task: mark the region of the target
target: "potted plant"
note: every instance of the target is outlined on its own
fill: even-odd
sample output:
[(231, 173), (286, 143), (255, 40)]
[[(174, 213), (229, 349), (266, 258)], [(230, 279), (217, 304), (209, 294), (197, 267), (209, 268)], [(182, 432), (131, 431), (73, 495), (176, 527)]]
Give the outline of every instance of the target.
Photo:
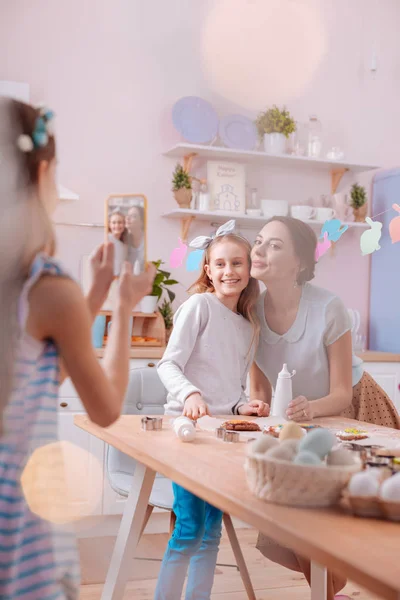
[(174, 196), (180, 208), (190, 208), (191, 201), (192, 197), (192, 188), (191, 177), (179, 163), (177, 163), (173, 176), (172, 180)]
[(350, 204), (353, 209), (354, 218), (355, 222), (364, 222), (367, 214), (367, 196), (365, 188), (356, 183), (352, 185), (350, 196)]
[(286, 140), (290, 134), (296, 131), (296, 123), (286, 108), (280, 109), (275, 105), (260, 114), (255, 121), (260, 138), (263, 139), (265, 152), (269, 154), (285, 154)]
[(165, 299), (159, 309), (159, 311), (163, 317), (166, 330), (166, 341), (168, 342), (170, 336), (172, 331), (173, 325), (173, 313), (172, 304), (169, 300)]
[(176, 293), (169, 289), (169, 286), (175, 285), (179, 282), (173, 279), (170, 279), (170, 272), (164, 271), (159, 267), (164, 263), (161, 259), (157, 261), (152, 261), (156, 267), (157, 271), (153, 284), (152, 293), (141, 300), (141, 311), (144, 313), (149, 314), (153, 313), (156, 309), (158, 301), (162, 298), (163, 292), (167, 293), (170, 302), (173, 302)]

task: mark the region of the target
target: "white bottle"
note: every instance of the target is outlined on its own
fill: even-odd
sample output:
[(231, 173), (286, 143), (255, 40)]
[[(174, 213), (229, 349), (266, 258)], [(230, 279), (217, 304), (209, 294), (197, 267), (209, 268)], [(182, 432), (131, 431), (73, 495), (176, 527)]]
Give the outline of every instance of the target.
[(203, 183), (200, 188), (198, 203), (198, 210), (204, 212), (209, 211), (210, 207), (210, 197), (207, 189), (207, 185)]
[(173, 423), (173, 429), (176, 435), (181, 441), (186, 442), (190, 442), (194, 440), (196, 431), (195, 426), (192, 420), (187, 417), (182, 416), (175, 419)]
[(308, 127), (309, 132), (308, 135), (308, 156), (312, 158), (319, 158), (321, 153), (321, 149), (322, 145), (321, 140), (322, 126), (320, 122), (315, 115), (312, 115), (309, 120)]
[(286, 362), (278, 376), (276, 384), (274, 397), (273, 399), (271, 415), (286, 418), (286, 411), (292, 399), (292, 383), (291, 378), (295, 375), (296, 371), (294, 369), (291, 375), (287, 369), (287, 365)]

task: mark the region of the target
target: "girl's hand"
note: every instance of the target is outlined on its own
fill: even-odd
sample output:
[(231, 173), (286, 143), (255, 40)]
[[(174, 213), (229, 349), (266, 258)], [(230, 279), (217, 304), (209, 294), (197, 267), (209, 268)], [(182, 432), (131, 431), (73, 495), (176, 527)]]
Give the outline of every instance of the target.
[(120, 304), (132, 310), (140, 301), (143, 297), (151, 293), (156, 272), (156, 267), (151, 263), (145, 272), (138, 275), (133, 275), (133, 266), (128, 262), (124, 262), (121, 271), (119, 280), (118, 297)]
[(314, 416), (313, 413), (312, 404), (306, 397), (302, 396), (298, 396), (293, 400), (289, 403), (288, 408), (286, 412), (288, 419), (295, 421), (307, 421), (312, 420)]
[(189, 397), (185, 400), (183, 412), (182, 414), (193, 420), (197, 420), (197, 419), (206, 415), (209, 415), (209, 411), (208, 407), (200, 393), (196, 392), (188, 396)]
[(270, 409), (269, 405), (262, 401), (257, 399), (252, 401), (239, 407), (238, 412), (242, 415), (256, 415), (260, 417), (265, 417), (269, 415)]
[(91, 271), (92, 279), (91, 287), (87, 297), (92, 314), (95, 316), (102, 306), (107, 298), (110, 287), (114, 277), (114, 244), (106, 243), (108, 244), (102, 244), (94, 250), (90, 257), (89, 261)]

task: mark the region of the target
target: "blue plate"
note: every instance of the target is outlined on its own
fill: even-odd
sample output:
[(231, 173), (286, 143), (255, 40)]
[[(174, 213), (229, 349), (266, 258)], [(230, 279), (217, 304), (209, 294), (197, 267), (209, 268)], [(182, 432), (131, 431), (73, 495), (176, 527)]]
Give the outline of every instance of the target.
[(172, 112), (172, 118), (174, 126), (187, 142), (203, 144), (211, 142), (217, 134), (218, 130), (218, 116), (211, 104), (199, 97), (184, 97), (177, 101), (173, 107)]
[(226, 147), (242, 150), (254, 150), (257, 143), (257, 130), (255, 124), (248, 118), (242, 115), (229, 115), (221, 119), (219, 126), (219, 136)]

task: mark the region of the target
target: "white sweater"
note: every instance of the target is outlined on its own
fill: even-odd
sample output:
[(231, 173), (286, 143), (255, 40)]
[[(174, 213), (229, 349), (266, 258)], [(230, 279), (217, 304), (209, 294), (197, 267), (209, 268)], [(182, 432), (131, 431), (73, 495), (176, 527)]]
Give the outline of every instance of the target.
[(247, 402), (244, 392), (246, 385), (246, 378), (254, 356), (254, 343), (250, 349), (253, 333), (253, 329), (249, 321), (222, 304), (214, 294), (204, 293), (193, 295), (179, 307), (174, 318), (174, 327), (166, 350), (158, 366), (158, 373), (168, 392), (167, 402), (165, 406), (165, 413), (171, 415), (181, 415), (185, 400), (192, 392), (200, 392), (208, 406), (211, 415), (224, 415), (236, 413), (239, 406)]

